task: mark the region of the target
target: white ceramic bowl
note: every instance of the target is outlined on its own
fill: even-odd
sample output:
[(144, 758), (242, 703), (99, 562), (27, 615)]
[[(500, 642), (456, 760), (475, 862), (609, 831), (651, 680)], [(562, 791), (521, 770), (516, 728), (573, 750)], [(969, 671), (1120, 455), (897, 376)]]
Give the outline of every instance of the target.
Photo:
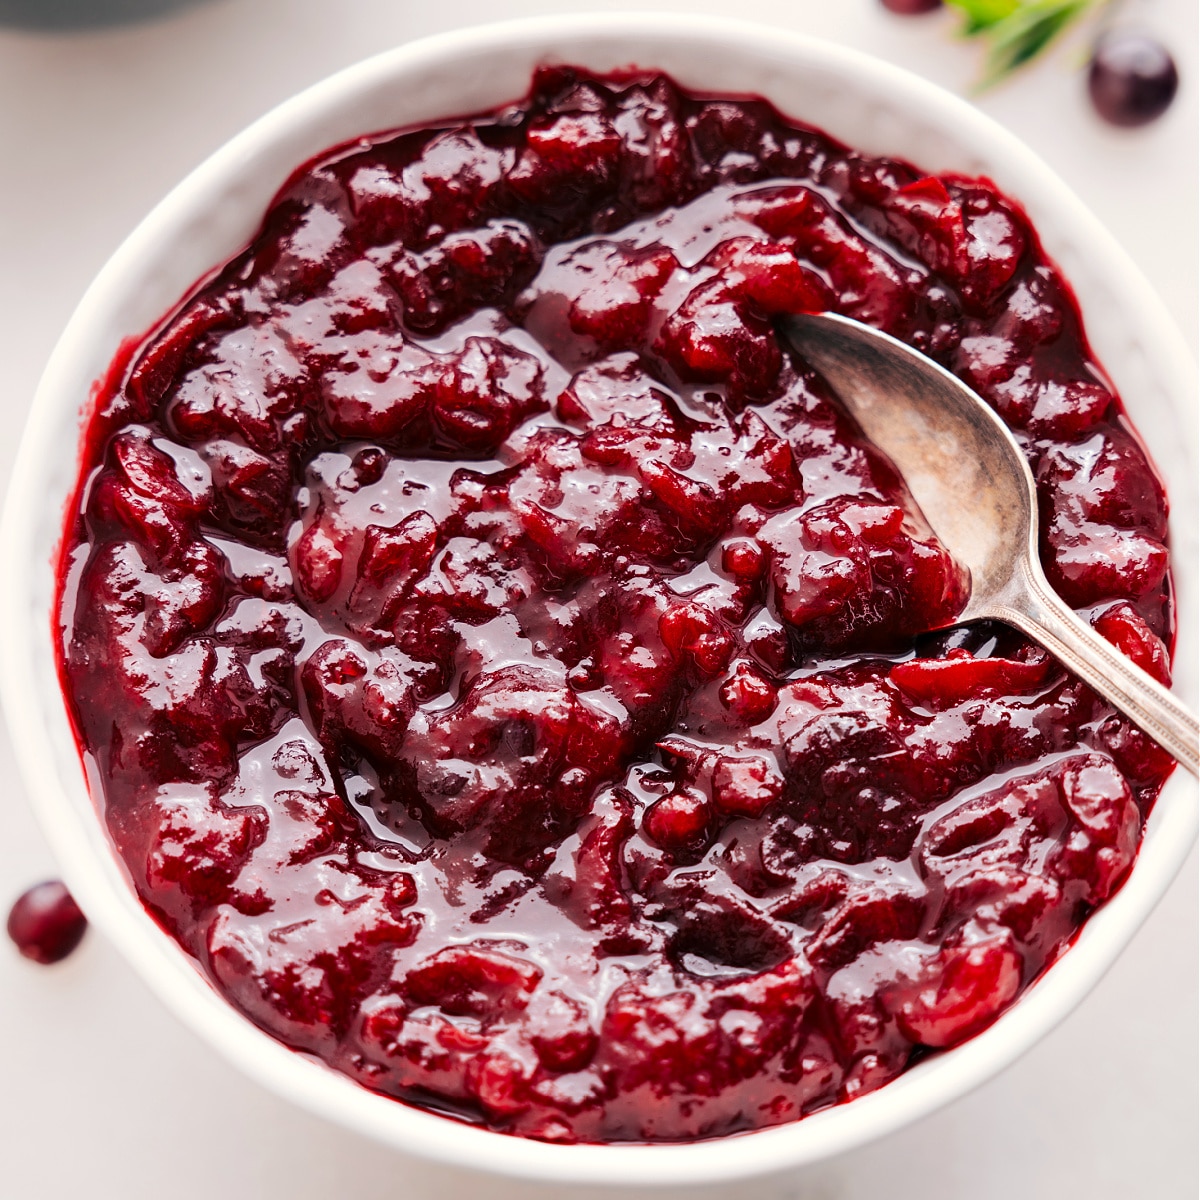
[(158, 205), (110, 260), (81, 302), (46, 368), (18, 457), (5, 514), (0, 552), (8, 570), (0, 617), (3, 700), (24, 778), (69, 885), (88, 914), (171, 1008), (225, 1056), (263, 1084), (312, 1110), (405, 1151), (492, 1172), (546, 1180), (636, 1184), (715, 1182), (812, 1162), (879, 1137), (960, 1096), (1010, 1063), (1065, 1016), (1097, 982), (1165, 891), (1196, 836), (1196, 786), (1177, 771), (1153, 810), (1136, 865), (1121, 892), (1090, 920), (1066, 955), (989, 1030), (948, 1054), (931, 1058), (875, 1093), (789, 1125), (691, 1145), (554, 1146), (468, 1127), (368, 1092), (341, 1075), (280, 1045), (233, 1010), (142, 908), (89, 796), (57, 679), (52, 642), (53, 563), (75, 474), (81, 421), (93, 388), (123, 340), (148, 328), (209, 268), (236, 253), (255, 232), (266, 205), (294, 167), (327, 147), (361, 134), (494, 107), (525, 94), (535, 65), (556, 60), (604, 71), (633, 64), (664, 69), (692, 90), (763, 94), (789, 116), (814, 124), (856, 148), (911, 160), (929, 170), (985, 174), (1026, 207), (1048, 250), (1076, 289), (1093, 346), (1117, 386), (1165, 479), (1176, 515), (1171, 531), (1180, 615), (1175, 688), (1192, 704), (1197, 698), (1197, 660), (1196, 437), (1195, 368), (1168, 315), (1130, 260), (1054, 174), (1018, 141), (966, 103), (892, 66), (785, 31), (695, 16), (623, 16), (537, 19), (468, 30), (414, 43), (345, 70), (275, 109), (212, 156)]

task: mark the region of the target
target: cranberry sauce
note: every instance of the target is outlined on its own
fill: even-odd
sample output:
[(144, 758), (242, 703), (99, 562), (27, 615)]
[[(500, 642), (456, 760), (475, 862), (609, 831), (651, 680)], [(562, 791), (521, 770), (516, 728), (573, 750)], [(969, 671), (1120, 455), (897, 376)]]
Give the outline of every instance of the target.
[(62, 567), (63, 678), (112, 836), (145, 903), (238, 1008), (267, 1031), (376, 1089), (514, 1133), (554, 1140), (688, 1139), (777, 1124), (881, 1086), (918, 1055), (971, 1037), (1016, 998), (1121, 882), (1171, 761), (1088, 690), (1010, 629), (978, 626), (930, 635), (960, 610), (966, 585), (895, 476), (771, 325), (780, 313), (831, 309), (874, 324), (930, 354), (988, 397), (1026, 447), (1041, 489), (1044, 565), (1061, 594), (1138, 663), (1165, 679), (1171, 627), (1164, 493), (1086, 346), (1074, 301), (1019, 209), (986, 181), (927, 177), (907, 164), (861, 156), (751, 100), (699, 99), (657, 75), (600, 79), (558, 68), (538, 74), (528, 102), (446, 127), (377, 136), (327, 153), (291, 178), (251, 246), (204, 285), (115, 373), (98, 401)]

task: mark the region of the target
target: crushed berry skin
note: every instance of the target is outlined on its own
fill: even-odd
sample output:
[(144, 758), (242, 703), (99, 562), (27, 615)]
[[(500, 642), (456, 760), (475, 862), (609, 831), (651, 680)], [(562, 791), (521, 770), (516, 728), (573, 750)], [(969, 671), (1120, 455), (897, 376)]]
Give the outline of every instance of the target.
[(827, 308), (873, 324), (929, 354), (983, 394), (1016, 432), (1039, 480), (1044, 566), (1059, 592), (1119, 648), (1165, 679), (1172, 636), (1164, 493), (1084, 339), (1076, 304), (1020, 209), (984, 180), (925, 176), (906, 163), (862, 156), (754, 101), (691, 96), (660, 75), (595, 76), (560, 67), (539, 72), (528, 101), (469, 120), (366, 139), (322, 155), (292, 176), (253, 243), (115, 363), (97, 402), (60, 569), (61, 674), (110, 833), (147, 907), (251, 1021), (376, 1090), (506, 1132), (561, 1142), (695, 1139), (780, 1124), (880, 1087), (918, 1057), (981, 1031), (1035, 979), (1125, 878), (1170, 759), (1015, 631), (989, 625), (948, 631), (966, 586), (886, 461), (863, 441), (820, 377), (774, 334), (779, 315)]

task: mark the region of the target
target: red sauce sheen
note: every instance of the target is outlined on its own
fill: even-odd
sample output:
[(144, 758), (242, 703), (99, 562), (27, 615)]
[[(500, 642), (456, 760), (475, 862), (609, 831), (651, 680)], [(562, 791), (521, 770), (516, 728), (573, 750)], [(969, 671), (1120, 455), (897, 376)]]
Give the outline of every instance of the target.
[(651, 74), (599, 79), (558, 67), (538, 74), (527, 102), (465, 121), (362, 139), (300, 169), (271, 206), (260, 234), (114, 370), (96, 405), (61, 571), (62, 675), (107, 825), (145, 904), (235, 1006), (268, 1032), (378, 1090), (509, 1132), (558, 1141), (684, 1140), (779, 1124), (879, 1087), (928, 1050), (951, 1046), (987, 1026), (1054, 958), (1123, 879), (1171, 760), (1016, 632), (982, 625), (930, 634), (960, 610), (965, 583), (885, 460), (864, 442), (821, 380), (772, 330), (780, 313), (831, 309), (873, 324), (925, 351), (982, 393), (1018, 434), (1041, 487), (1043, 564), (1058, 591), (1129, 657), (1165, 680), (1172, 623), (1163, 490), (1088, 349), (1074, 301), (1019, 208), (984, 180), (926, 176), (906, 163), (862, 156), (752, 100), (701, 98)]

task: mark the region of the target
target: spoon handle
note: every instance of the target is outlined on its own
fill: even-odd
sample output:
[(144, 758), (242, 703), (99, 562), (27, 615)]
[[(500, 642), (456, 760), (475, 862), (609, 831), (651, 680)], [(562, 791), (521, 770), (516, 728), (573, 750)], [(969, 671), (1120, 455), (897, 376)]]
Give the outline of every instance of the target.
[(1003, 604), (997, 605), (994, 616), (1015, 626), (1038, 643), (1178, 760), (1194, 776), (1200, 774), (1198, 719), (1177, 697), (1133, 663), (1083, 621), (1053, 592), (1039, 568), (1027, 565), (1023, 587), (1014, 590)]

